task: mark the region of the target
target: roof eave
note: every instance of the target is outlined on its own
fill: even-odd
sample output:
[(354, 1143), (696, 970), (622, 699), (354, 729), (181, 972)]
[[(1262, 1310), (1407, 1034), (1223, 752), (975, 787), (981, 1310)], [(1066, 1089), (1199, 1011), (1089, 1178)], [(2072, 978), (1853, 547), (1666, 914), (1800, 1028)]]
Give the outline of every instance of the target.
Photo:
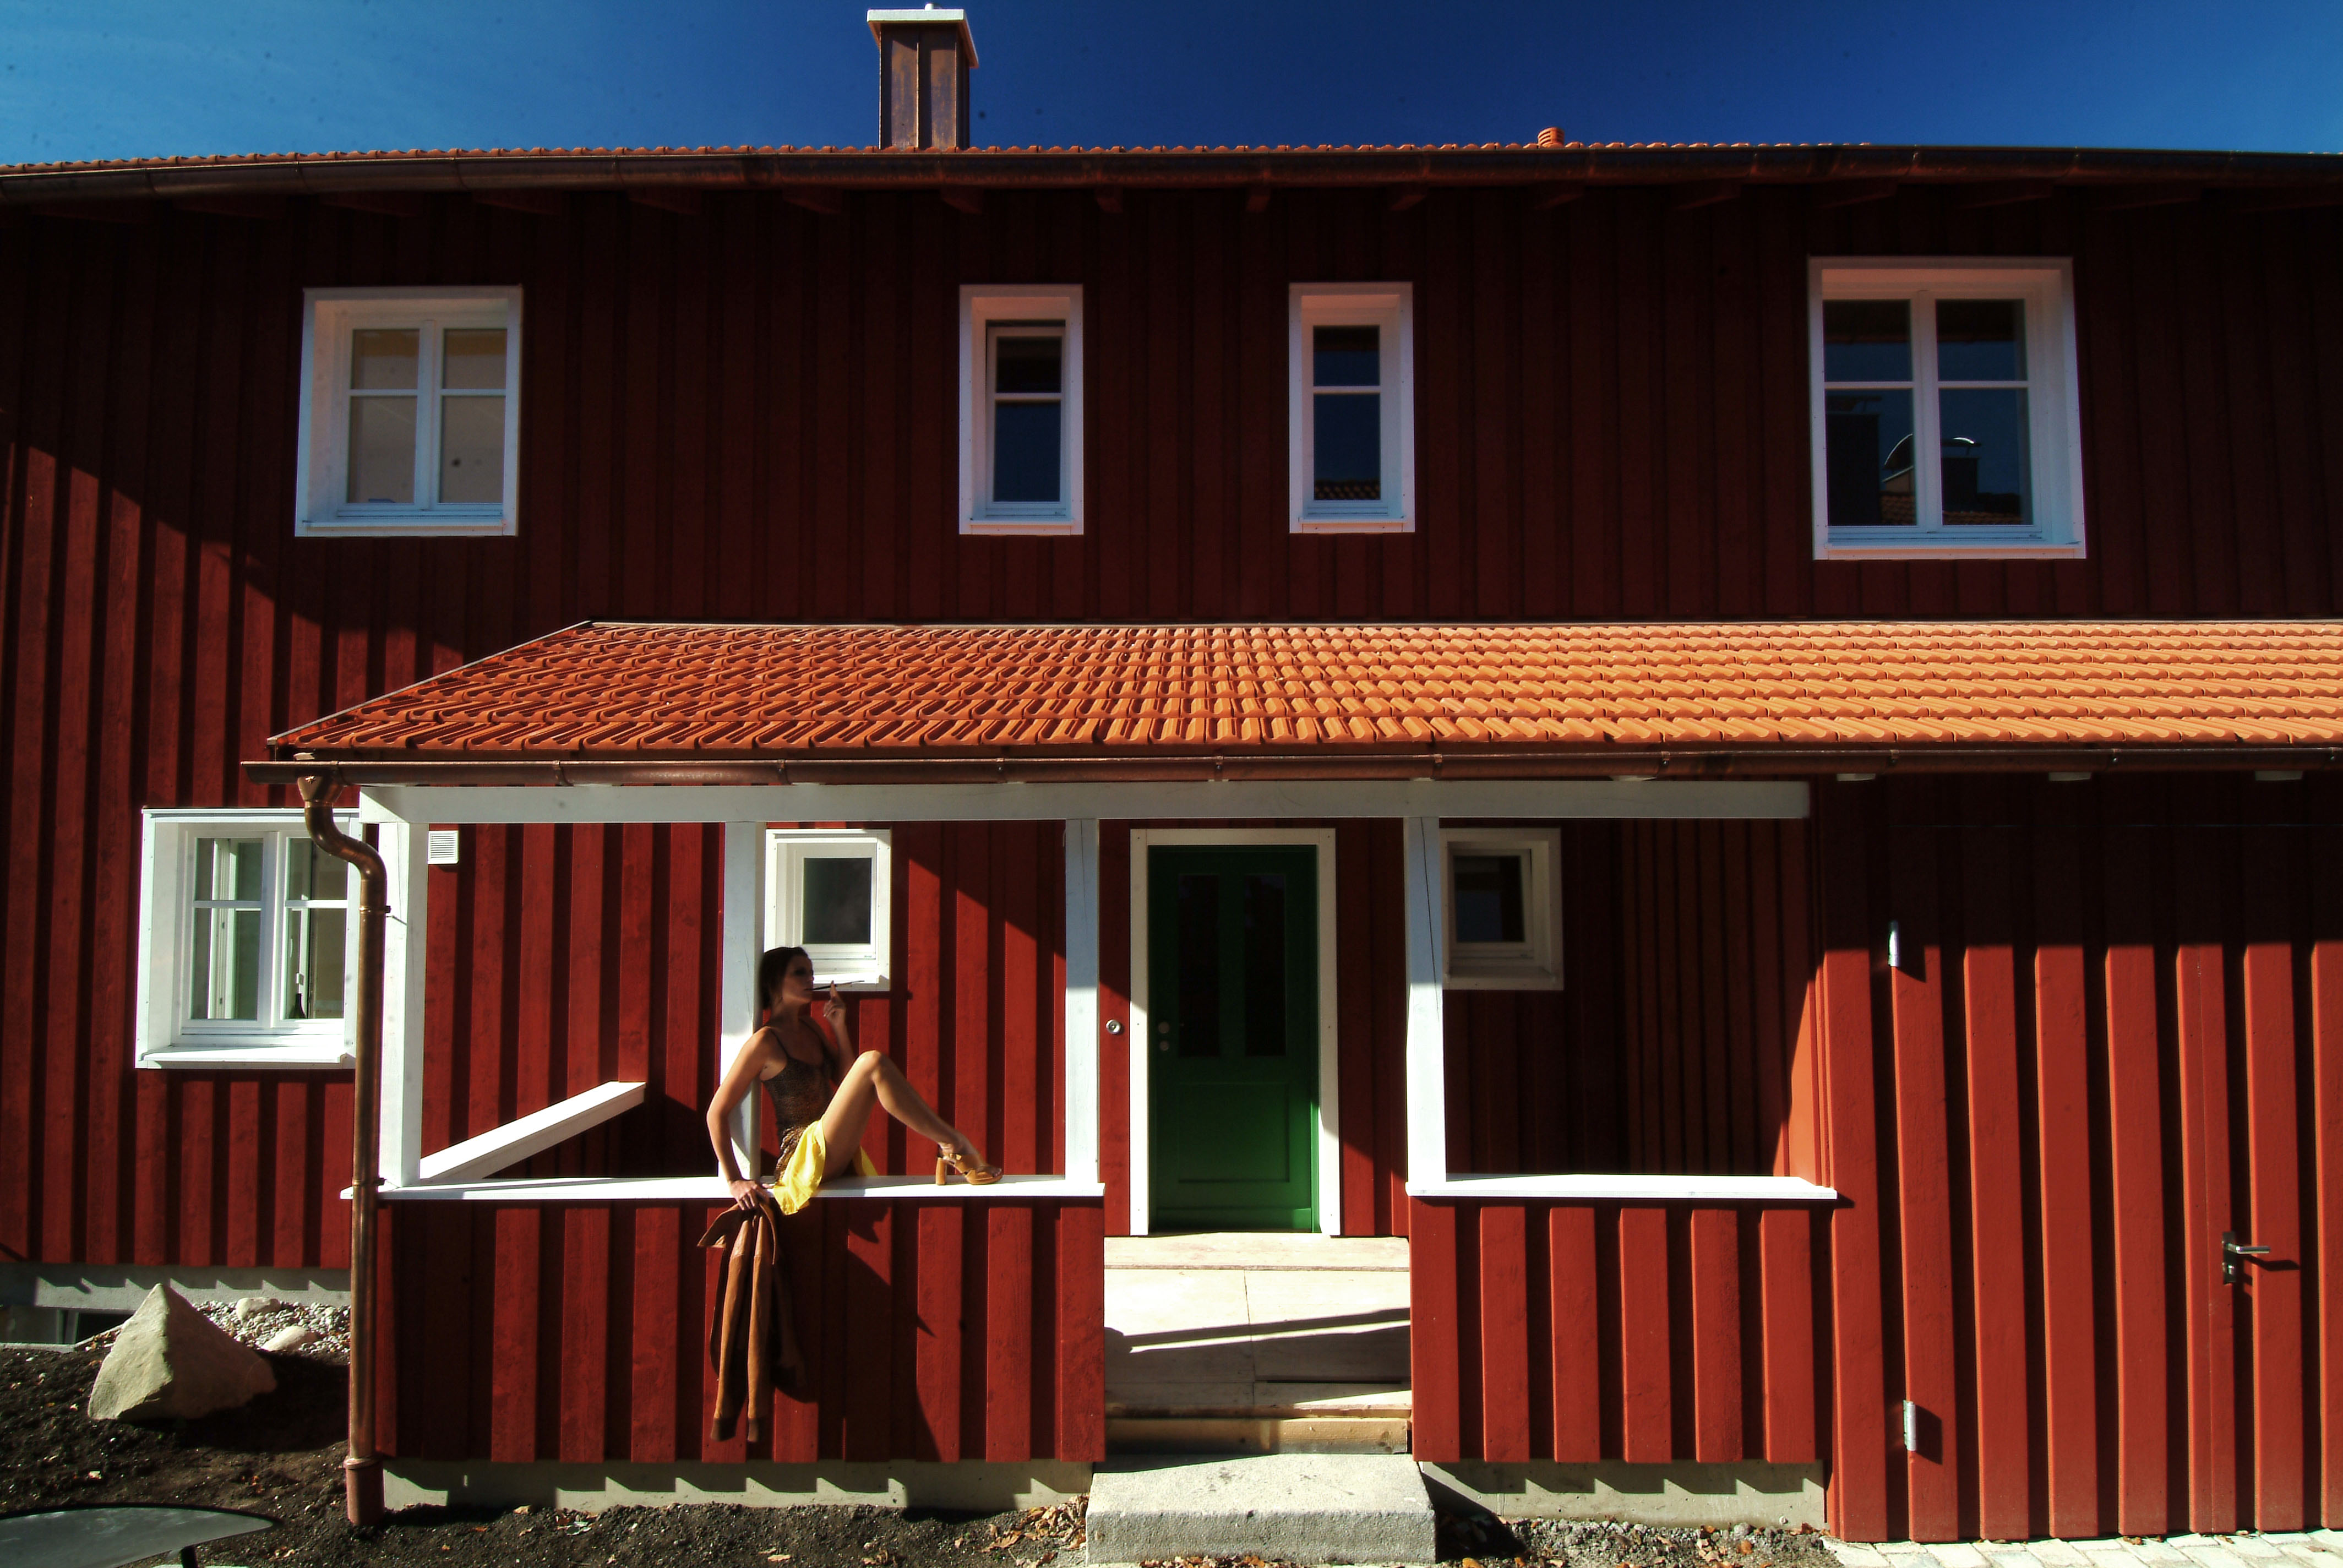
[(2039, 181), (2090, 186), (2162, 182), (2248, 187), (2343, 185), (2343, 155), (2083, 148), (1886, 146), (1858, 145), (1638, 146), (1573, 145), (1567, 146), (901, 151), (877, 149), (656, 150), (299, 155), (0, 168), (0, 208), (137, 198), (629, 188), (776, 189), (793, 187), (890, 189), (967, 186), (1008, 188), (1437, 186), (1631, 185), (1725, 181), (1778, 186), (1854, 180), (1938, 183)]

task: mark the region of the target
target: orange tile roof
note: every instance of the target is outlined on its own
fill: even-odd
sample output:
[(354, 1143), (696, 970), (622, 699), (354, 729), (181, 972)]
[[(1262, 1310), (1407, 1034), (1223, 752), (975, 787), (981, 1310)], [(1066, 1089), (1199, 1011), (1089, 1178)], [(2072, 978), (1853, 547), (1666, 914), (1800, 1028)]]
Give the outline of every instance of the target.
[(586, 623), (539, 638), (272, 738), (273, 755), (337, 760), (771, 760), (972, 757), (1149, 759), (1427, 752), (1489, 757), (1663, 749), (1763, 754), (1847, 749), (2290, 748), (2343, 746), (2343, 623), (2267, 622), (1476, 625), (813, 626)]

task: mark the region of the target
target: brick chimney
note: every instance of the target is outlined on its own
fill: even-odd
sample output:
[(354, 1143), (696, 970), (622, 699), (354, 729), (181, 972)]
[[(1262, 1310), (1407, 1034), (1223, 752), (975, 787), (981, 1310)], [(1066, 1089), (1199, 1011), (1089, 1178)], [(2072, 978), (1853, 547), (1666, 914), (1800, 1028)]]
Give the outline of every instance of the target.
[(930, 5), (921, 9), (873, 9), (866, 15), (880, 54), (880, 145), (890, 150), (962, 149), (970, 145), (969, 72), (978, 64), (965, 15), (961, 10), (940, 10)]

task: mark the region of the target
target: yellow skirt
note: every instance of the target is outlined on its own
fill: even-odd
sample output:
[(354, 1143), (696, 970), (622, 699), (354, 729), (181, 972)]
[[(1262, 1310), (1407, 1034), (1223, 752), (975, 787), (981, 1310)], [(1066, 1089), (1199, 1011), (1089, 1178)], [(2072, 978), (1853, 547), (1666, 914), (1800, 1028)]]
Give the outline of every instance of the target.
[[(783, 1215), (793, 1215), (811, 1201), (822, 1183), (827, 1165), (826, 1141), (820, 1121), (805, 1125), (789, 1157), (774, 1180), (772, 1189)], [(856, 1149), (856, 1174), (868, 1177), (880, 1174), (866, 1151)]]

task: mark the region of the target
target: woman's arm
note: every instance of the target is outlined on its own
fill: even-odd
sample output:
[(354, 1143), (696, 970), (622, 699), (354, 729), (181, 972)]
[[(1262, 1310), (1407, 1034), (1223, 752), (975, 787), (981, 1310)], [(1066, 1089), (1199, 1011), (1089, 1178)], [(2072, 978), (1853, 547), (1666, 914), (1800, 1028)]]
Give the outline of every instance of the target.
[(720, 1173), (729, 1187), (736, 1207), (751, 1207), (757, 1183), (739, 1171), (728, 1128), (730, 1116), (761, 1075), (775, 1036), (769, 1029), (761, 1029), (739, 1050), (719, 1083), (706, 1114), (706, 1122)]
[(842, 1082), (856, 1056), (849, 1031), (847, 1005), (833, 982), (824, 1004), (822, 1016), (826, 1030), (826, 1046), (830, 1057), (830, 1071), (833, 1083)]

